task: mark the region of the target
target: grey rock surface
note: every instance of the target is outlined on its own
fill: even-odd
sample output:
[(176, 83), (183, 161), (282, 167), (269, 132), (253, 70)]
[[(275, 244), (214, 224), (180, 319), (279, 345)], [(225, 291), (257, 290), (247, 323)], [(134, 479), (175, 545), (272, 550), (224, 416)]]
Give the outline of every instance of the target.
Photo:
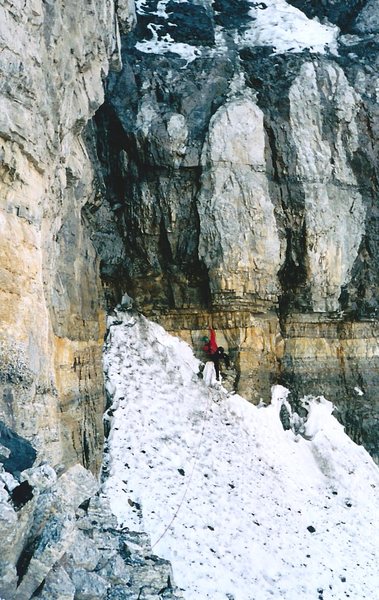
[[(232, 22), (215, 48), (203, 41), (199, 57), (186, 64), (177, 56), (135, 50), (128, 37), (123, 38), (123, 70), (109, 78), (105, 105), (97, 116), (100, 153), (108, 198), (124, 238), (125, 263), (118, 273), (132, 295), (145, 310), (176, 310), (207, 307), (237, 310), (242, 305), (250, 308), (272, 310), (290, 300), (293, 309), (327, 314), (356, 308), (363, 317), (377, 314), (373, 303), (351, 301), (355, 291), (349, 289), (349, 301), (346, 294), (362, 261), (361, 255), (368, 224), (371, 189), (362, 179), (362, 162), (377, 164), (369, 146), (361, 144), (367, 134), (365, 121), (376, 116), (375, 107), (368, 100), (373, 81), (362, 65), (360, 40), (354, 40), (360, 54), (354, 60), (352, 48), (340, 57), (300, 54), (271, 55), (265, 48), (240, 46), (225, 36), (243, 26)], [(142, 29), (137, 29), (137, 40), (143, 35), (143, 24), (156, 18), (152, 10), (137, 15)], [(324, 10), (342, 9), (341, 3), (332, 2)], [(179, 4), (173, 4), (173, 14), (180, 14)], [(358, 3), (351, 2), (351, 10), (359, 11)], [(185, 25), (196, 27), (189, 17)], [(369, 271), (377, 271), (373, 261)]]
[(97, 574), (89, 572), (84, 569), (73, 569), (70, 575), (75, 587), (75, 598), (78, 600), (102, 600), (106, 595), (110, 584), (103, 578)]
[(100, 554), (94, 542), (80, 530), (78, 530), (72, 542), (70, 549), (67, 553), (67, 557), (70, 563), (74, 565), (76, 570), (81, 569), (88, 571), (92, 571), (96, 569), (100, 559)]
[(54, 565), (58, 563), (69, 547), (74, 529), (74, 517), (70, 513), (67, 515), (51, 517), (46, 523), (41, 535), (36, 541), (36, 546), (31, 559), (19, 584), (15, 596), (15, 600), (29, 600), (37, 589), (43, 582)]
[(59, 566), (54, 566), (46, 576), (42, 592), (38, 597), (42, 600), (74, 600), (75, 594), (75, 586), (63, 567)]
[(33, 597), (43, 600), (90, 600), (108, 598), (143, 598), (178, 600), (182, 597), (174, 584), (171, 566), (168, 562), (153, 555), (149, 538), (144, 534), (118, 529), (115, 517), (111, 512), (107, 501), (98, 489), (92, 474), (80, 465), (76, 465), (59, 477), (52, 475), (53, 469), (45, 464), (21, 473), (20, 480), (36, 483), (33, 497), (20, 508), (14, 505), (11, 492), (8, 488), (14, 478), (5, 472), (0, 500), (0, 536), (2, 553), (0, 563), (0, 597), (4, 600), (29, 600)]
[(55, 471), (51, 466), (47, 464), (40, 465), (41, 466), (23, 470), (23, 471), (20, 477), (20, 481), (27, 481), (33, 488), (37, 488), (41, 492), (51, 487), (56, 483), (57, 479), (57, 475)]
[(379, 9), (377, 0), (368, 0), (364, 5), (362, 9), (357, 16), (353, 28), (355, 32), (362, 34), (379, 34)]

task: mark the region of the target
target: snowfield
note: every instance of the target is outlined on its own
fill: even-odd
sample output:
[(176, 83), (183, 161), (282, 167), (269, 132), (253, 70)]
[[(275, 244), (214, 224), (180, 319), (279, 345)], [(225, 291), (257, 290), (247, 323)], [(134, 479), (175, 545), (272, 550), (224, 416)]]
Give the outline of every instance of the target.
[(379, 500), (379, 471), (366, 451), (352, 442), (332, 415), (332, 405), (321, 397), (309, 402), (309, 416), (305, 429), (307, 439), (282, 428), (278, 412), (289, 391), (274, 385), (272, 405), (259, 408), (215, 385), (207, 367), (205, 380), (198, 377), (199, 363), (187, 344), (169, 335), (159, 326), (136, 314), (118, 311), (109, 321), (110, 330), (105, 349), (106, 388), (114, 403), (106, 416), (111, 422), (105, 465), (108, 475), (104, 487), (120, 526), (150, 533), (154, 552), (172, 562), (175, 581), (186, 600), (306, 600), (379, 599)]

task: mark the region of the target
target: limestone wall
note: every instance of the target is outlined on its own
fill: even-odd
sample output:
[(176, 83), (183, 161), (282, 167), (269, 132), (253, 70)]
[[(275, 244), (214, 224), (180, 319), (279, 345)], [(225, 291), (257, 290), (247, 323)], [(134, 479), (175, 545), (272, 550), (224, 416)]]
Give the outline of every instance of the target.
[(0, 72), (1, 76), (0, 115), (0, 419), (29, 439), (43, 456), (55, 465), (67, 465), (79, 461), (92, 468), (98, 467), (103, 436), (101, 416), (104, 404), (102, 384), (101, 352), (104, 330), (104, 306), (99, 275), (99, 262), (90, 238), (91, 230), (86, 214), (98, 194), (94, 173), (82, 135), (83, 127), (103, 101), (103, 81), (110, 66), (120, 69), (118, 32), (112, 0), (97, 0), (91, 3), (30, 1), (26, 3), (6, 0), (0, 7)]
[[(337, 53), (291, 52), (279, 54), (246, 38), (249, 15), (215, 11), (209, 2), (192, 4), (188, 23), (179, 2), (167, 20), (154, 0), (136, 15), (132, 2), (110, 0), (93, 0), (89, 3), (5, 0), (0, 8), (0, 376), (0, 419), (30, 440), (56, 467), (79, 461), (95, 470), (99, 464), (103, 436), (101, 416), (104, 406), (101, 359), (105, 305), (114, 306), (126, 290), (140, 309), (190, 341), (196, 350), (210, 320), (232, 356), (234, 366), (228, 384), (255, 401), (268, 398), (271, 382), (289, 382), (297, 395), (315, 390), (341, 405), (341, 420), (376, 453), (379, 439), (371, 434), (377, 407), (375, 376), (377, 371), (375, 323), (379, 312), (378, 209), (378, 92), (377, 79), (376, 16), (352, 0), (344, 13), (336, 0), (324, 3), (317, 16), (326, 16), (342, 28)], [(153, 25), (160, 25), (160, 35), (174, 36), (170, 54), (145, 40)], [(312, 17), (317, 9), (307, 0), (292, 0)], [(118, 18), (123, 38), (121, 69)]]

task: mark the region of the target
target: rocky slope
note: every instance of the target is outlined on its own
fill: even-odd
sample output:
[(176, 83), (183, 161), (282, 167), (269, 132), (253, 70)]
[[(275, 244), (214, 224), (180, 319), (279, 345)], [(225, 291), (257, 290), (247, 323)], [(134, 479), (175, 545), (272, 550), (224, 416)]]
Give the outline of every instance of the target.
[[(228, 2), (207, 3), (147, 2), (137, 4), (137, 29), (122, 38), (123, 70), (108, 77), (106, 102), (96, 116), (98, 155), (102, 165), (107, 198), (114, 212), (117, 231), (123, 239), (123, 253), (114, 253), (111, 267), (104, 254), (104, 276), (116, 295), (120, 281), (142, 310), (199, 348), (209, 322), (218, 330), (218, 341), (228, 348), (235, 364), (228, 383), (253, 401), (268, 397), (270, 381), (289, 383), (298, 394), (322, 392), (340, 407), (340, 417), (355, 440), (364, 443), (374, 456), (379, 452), (375, 429), (378, 407), (375, 391), (378, 381), (377, 339), (378, 335), (377, 186), (377, 7), (371, 2), (323, 2), (320, 7), (314, 3), (273, 1), (264, 3)], [(310, 17), (318, 16), (322, 22), (309, 21), (298, 7)]]
[(116, 600), (162, 598), (169, 600), (179, 600), (182, 596), (175, 587), (172, 572), (169, 563), (153, 554), (149, 538), (146, 534), (134, 532), (126, 528), (120, 529), (105, 497), (99, 490), (99, 484), (91, 473), (79, 465), (75, 465), (58, 478), (54, 469), (45, 464), (38, 467), (27, 468), (11, 474), (14, 469), (14, 453), (25, 451), (26, 440), (13, 438), (12, 451), (0, 445), (0, 454), (7, 453), (11, 455), (5, 460), (6, 471), (0, 464), (0, 520), (1, 542), (0, 575), (0, 597), (4, 600), (28, 600), (35, 597), (44, 600)]

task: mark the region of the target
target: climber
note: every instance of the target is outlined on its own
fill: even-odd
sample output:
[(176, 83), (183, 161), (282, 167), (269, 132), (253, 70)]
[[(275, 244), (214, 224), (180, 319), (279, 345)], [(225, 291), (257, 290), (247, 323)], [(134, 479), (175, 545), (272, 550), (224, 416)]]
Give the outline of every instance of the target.
[(225, 352), (223, 347), (217, 345), (216, 339), (216, 335), (214, 329), (210, 328), (210, 335), (208, 338), (207, 336), (202, 339), (205, 341), (205, 345), (203, 347), (204, 352), (206, 353), (208, 357), (213, 363), (215, 368), (216, 376), (217, 381), (219, 381), (220, 373), (220, 360), (224, 360), (227, 368), (229, 367), (230, 363), (229, 356)]
[(209, 337), (207, 336), (203, 337), (202, 340), (206, 343), (203, 347), (203, 351), (209, 356), (213, 354), (217, 351), (218, 346), (217, 345), (215, 332), (213, 328), (209, 328), (210, 333)]
[(224, 360), (226, 367), (229, 368), (230, 364), (229, 356), (225, 352), (223, 347), (219, 346), (216, 351), (216, 352), (211, 355), (210, 357), (214, 364), (216, 374), (216, 378), (218, 382), (219, 381), (220, 375), (220, 360)]

